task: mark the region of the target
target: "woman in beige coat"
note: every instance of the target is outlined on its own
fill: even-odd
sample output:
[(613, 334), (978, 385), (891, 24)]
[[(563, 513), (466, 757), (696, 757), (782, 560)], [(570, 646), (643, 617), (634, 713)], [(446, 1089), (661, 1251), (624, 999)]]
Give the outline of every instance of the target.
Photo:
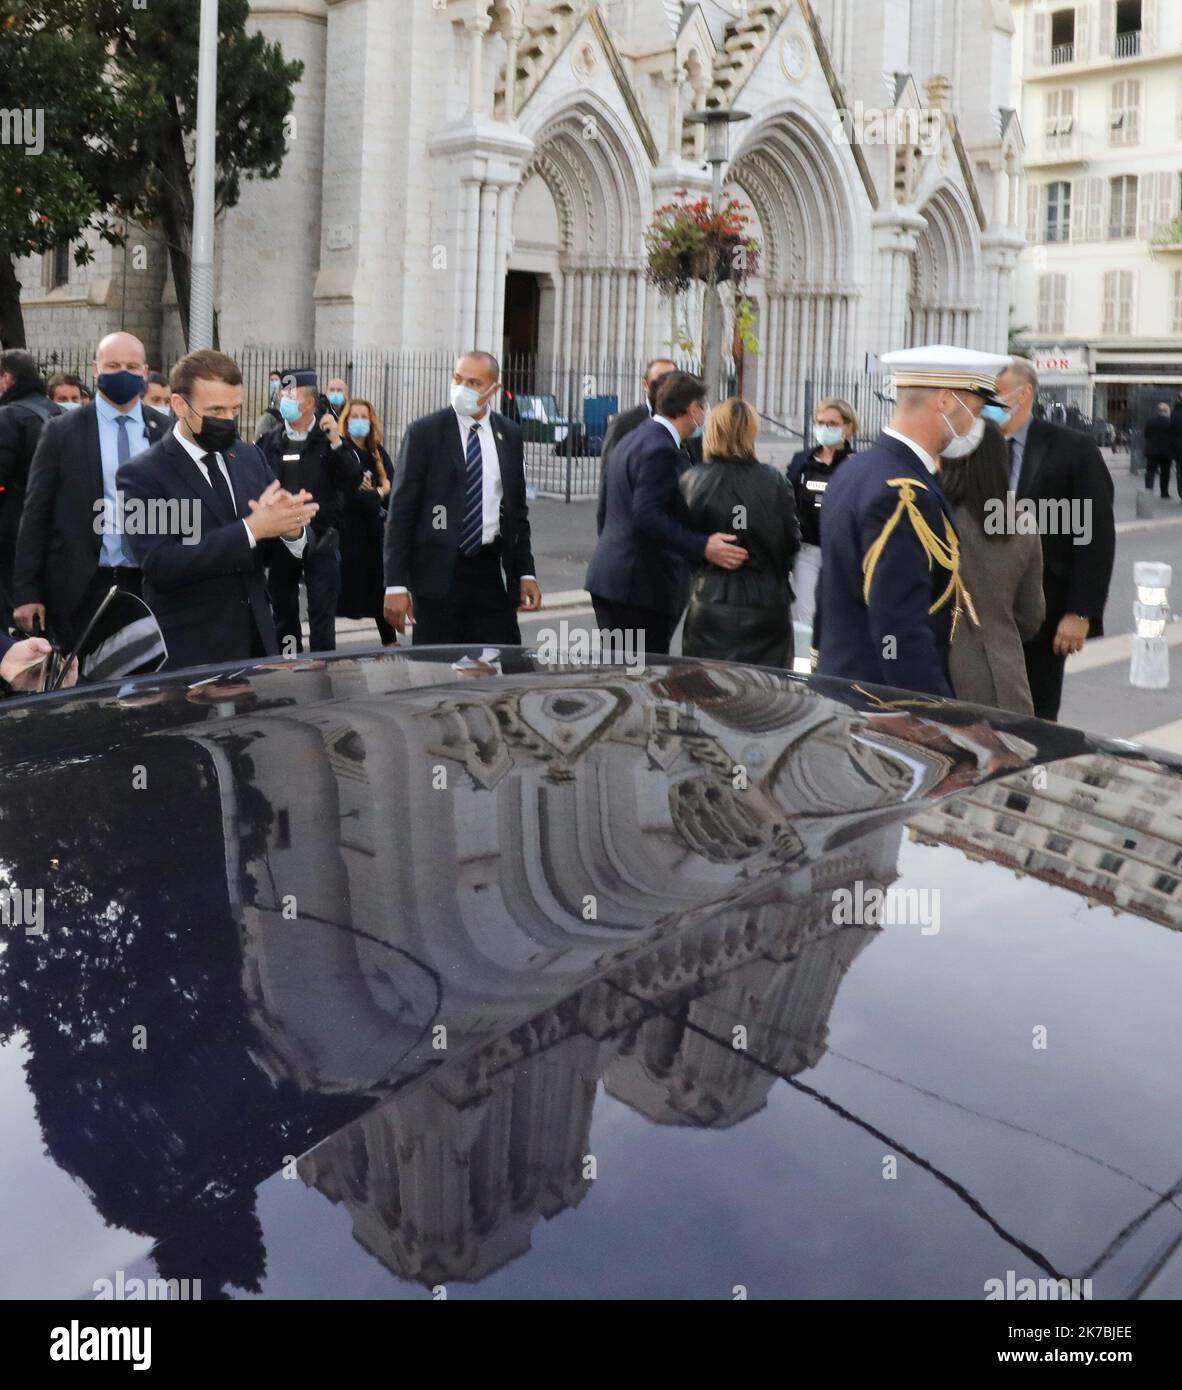
[(998, 426), (988, 421), (979, 447), (964, 459), (940, 460), (940, 480), (953, 510), (960, 541), (962, 579), (972, 599), (979, 625), (974, 625), (966, 612), (958, 625), (949, 656), (953, 688), (960, 700), (1029, 715), (1034, 714), (1022, 644), (1034, 636), (1042, 625), (1045, 613), (1041, 540), (1036, 532), (1016, 534), (1007, 530), (1006, 495), (1010, 484), (1006, 440)]

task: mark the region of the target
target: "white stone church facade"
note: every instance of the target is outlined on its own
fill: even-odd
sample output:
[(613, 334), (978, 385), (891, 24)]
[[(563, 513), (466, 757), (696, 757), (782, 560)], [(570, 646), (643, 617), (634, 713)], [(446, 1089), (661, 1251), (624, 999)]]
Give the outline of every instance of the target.
[[(702, 128), (684, 119), (694, 109), (742, 109), (751, 118), (733, 127), (726, 189), (751, 207), (764, 254), (751, 286), (761, 350), (746, 390), (768, 414), (799, 420), (806, 375), (864, 368), (867, 356), (928, 339), (1004, 351), (1021, 236), (1021, 127), (1008, 105), (1012, 21), (1007, 0), (372, 0), (255, 0), (252, 23), (305, 63), (284, 168), (276, 181), (250, 182), (219, 228), (218, 303), (222, 346), (276, 345), (318, 350), (515, 350), (567, 368), (644, 358), (668, 348), (677, 315), (645, 282), (644, 233), (655, 209), (684, 189), (697, 198), (711, 189)], [(145, 337), (154, 365), (166, 365), (184, 350), (161, 247), (148, 239), (145, 265), (101, 245), (90, 268), (22, 263), (26, 320), (33, 348), (82, 348), (122, 322)]]

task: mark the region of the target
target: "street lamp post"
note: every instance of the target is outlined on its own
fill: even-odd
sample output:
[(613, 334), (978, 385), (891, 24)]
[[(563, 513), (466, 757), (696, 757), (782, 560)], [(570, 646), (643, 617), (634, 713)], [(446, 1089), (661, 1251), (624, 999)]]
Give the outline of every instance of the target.
[[(685, 122), (705, 125), (706, 162), (711, 165), (713, 174), (712, 207), (715, 212), (721, 209), (724, 166), (729, 162), (730, 126), (750, 119), (750, 113), (734, 110), (709, 109), (686, 114)], [(724, 354), (722, 301), (717, 285), (707, 284), (703, 307), (703, 376), (712, 399), (718, 400), (724, 390), (723, 369)]]
[(213, 342), (214, 282), (214, 216), (216, 139), (218, 0), (201, 0), (199, 28), (194, 206), (191, 259), (189, 335), (188, 348), (192, 351), (211, 347)]

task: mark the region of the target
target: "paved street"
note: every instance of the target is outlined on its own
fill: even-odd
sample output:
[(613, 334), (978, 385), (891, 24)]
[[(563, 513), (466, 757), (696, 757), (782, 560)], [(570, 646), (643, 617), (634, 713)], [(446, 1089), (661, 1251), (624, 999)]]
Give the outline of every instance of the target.
[[(1182, 752), (1182, 703), (1178, 684), (1182, 679), (1182, 619), (1177, 615), (1168, 633), (1174, 664), (1174, 686), (1162, 692), (1133, 689), (1128, 682), (1134, 602), (1133, 563), (1138, 560), (1162, 560), (1175, 567), (1171, 597), (1176, 610), (1182, 611), (1182, 502), (1154, 497), (1154, 516), (1146, 519), (1136, 518), (1136, 498), (1144, 483), (1129, 473), (1128, 454), (1109, 455), (1116, 490), (1117, 556), (1106, 619), (1107, 636), (1089, 643), (1083, 654), (1070, 660), (1061, 720), (1093, 732), (1134, 739), (1151, 733), (1154, 745)], [(531, 504), (534, 549), (547, 605), (541, 617), (522, 624), (523, 641), (535, 643), (539, 630), (565, 618), (571, 630), (590, 627), (593, 618), (582, 583), (595, 538), (595, 505), (593, 501), (563, 502), (541, 497)], [(340, 623), (341, 646), (371, 645), (374, 639), (372, 623)]]

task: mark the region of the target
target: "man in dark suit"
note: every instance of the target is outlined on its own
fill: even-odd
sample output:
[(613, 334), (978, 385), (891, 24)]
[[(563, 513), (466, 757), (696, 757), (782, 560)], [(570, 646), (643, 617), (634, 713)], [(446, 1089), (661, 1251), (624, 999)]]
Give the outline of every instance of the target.
[(303, 651), (299, 590), (301, 580), (306, 590), (311, 650), (334, 651), (337, 606), (341, 587), (340, 552), (340, 527), (345, 495), (353, 493), (361, 484), (362, 472), (356, 452), (344, 444), (336, 414), (328, 408), (317, 418), (317, 406), (322, 403), (315, 371), (286, 372), (277, 404), (283, 422), (257, 441), (281, 487), (291, 493), (307, 490), (317, 503), (318, 513), (301, 560), (280, 552), (269, 569), (268, 581), (276, 627), (282, 644)]
[(675, 519), (681, 474), (691, 465), (681, 446), (685, 440), (701, 435), (708, 412), (705, 383), (688, 373), (676, 371), (665, 375), (658, 387), (655, 416), (628, 434), (611, 455), (601, 483), (597, 520), (598, 540), (585, 578), (600, 629), (633, 631), (648, 654), (666, 654), (685, 599), (688, 566), (704, 558), (723, 569), (736, 570), (747, 560), (747, 551), (734, 543), (735, 535), (719, 533), (708, 535), (688, 530)]
[[(644, 400), (638, 405), (611, 418), (605, 437), (601, 454), (601, 481), (612, 451), (627, 435), (652, 418), (655, 411), (656, 391), (662, 379), (677, 369), (675, 363), (668, 359), (658, 358), (648, 362), (642, 381)], [(692, 437), (683, 443), (682, 448), (692, 463), (702, 462), (702, 440)]]
[(318, 508), (310, 493), (282, 490), (259, 448), (238, 437), (238, 416), (243, 402), (242, 375), (231, 357), (206, 349), (184, 356), (170, 373), (171, 405), (178, 423), (160, 442), (119, 469), (118, 480), (126, 541), (143, 572), (143, 595), (159, 622), (168, 649), (170, 670), (277, 654), (279, 649), (263, 568), (281, 552), (299, 556), (307, 542), (307, 528)]
[[(1145, 489), (1152, 491), (1155, 475), (1159, 478), (1160, 494), (1163, 499), (1169, 499), (1169, 482), (1175, 447), (1174, 433), (1169, 404), (1162, 400), (1147, 421), (1144, 429), (1143, 450), (1146, 462), (1145, 477)], [(1179, 492), (1182, 497), (1182, 473), (1179, 477)]]
[(385, 619), (400, 633), (412, 621), (415, 645), (483, 644), (516, 646), (521, 641), (516, 611), (535, 612), (541, 607), (541, 593), (535, 577), (525, 485), (523, 437), (519, 427), (490, 408), (501, 386), (498, 360), (486, 352), (471, 352), (456, 360), (449, 407), (412, 423), (404, 436), (394, 470), (385, 535)]
[(938, 456), (964, 457), (976, 447), (985, 428), (979, 414), (993, 397), (996, 374), (1007, 364), (1004, 357), (936, 344), (887, 354), (880, 360), (894, 374), (896, 414), (872, 447), (834, 475), (825, 494), (825, 523), (821, 533), (822, 560), (817, 592), (821, 644), (817, 669), (821, 674), (948, 698), (954, 697), (948, 662), (949, 645), (959, 622), (976, 620), (960, 576), (958, 535), (936, 471)]
[(112, 585), (139, 595), (142, 577), (119, 532), (116, 475), (120, 465), (158, 441), (168, 428), (167, 418), (141, 403), (147, 368), (143, 344), (131, 334), (120, 332), (106, 336), (99, 344), (93, 368), (99, 393), (92, 403), (46, 422), (31, 463), (17, 542), (13, 589), (16, 623), (28, 633), (38, 621), (56, 635), (59, 645), (70, 646)]
[[(1114, 489), (1112, 477), (1096, 444), (1084, 434), (1032, 417), (1038, 390), (1038, 376), (1030, 361), (1015, 357), (998, 379), (998, 397), (1011, 414), (1002, 427), (1010, 440), (1011, 486), (1019, 501), (1029, 499), (1038, 510), (1043, 551), (1046, 621), (1035, 638), (1025, 645), (1026, 665), (1036, 716), (1050, 721), (1058, 718), (1066, 657), (1080, 650), (1087, 639), (1103, 635), (1103, 617), (1115, 556)], [(1043, 518), (1062, 515), (1063, 504), (1087, 526), (1078, 535), (1065, 526), (1044, 527)]]
[(10, 627), (12, 620), (12, 583), (16, 541), (30, 465), (44, 423), (63, 412), (46, 396), (46, 388), (31, 354), (22, 348), (0, 352), (0, 628)]

